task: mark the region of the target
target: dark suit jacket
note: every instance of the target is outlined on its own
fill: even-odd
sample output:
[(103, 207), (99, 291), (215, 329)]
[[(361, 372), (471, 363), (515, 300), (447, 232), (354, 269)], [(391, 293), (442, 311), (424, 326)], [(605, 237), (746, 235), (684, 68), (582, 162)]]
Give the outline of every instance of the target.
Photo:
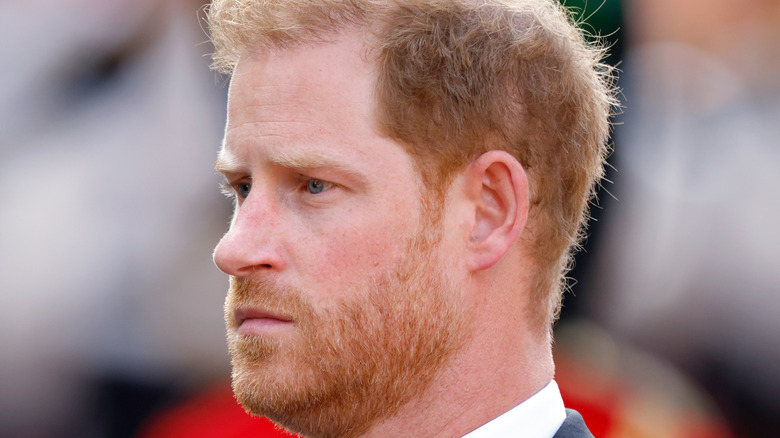
[(570, 409), (566, 409), (566, 418), (559, 429), (553, 437), (554, 438), (593, 438), (593, 436), (588, 429), (581, 415), (577, 412)]

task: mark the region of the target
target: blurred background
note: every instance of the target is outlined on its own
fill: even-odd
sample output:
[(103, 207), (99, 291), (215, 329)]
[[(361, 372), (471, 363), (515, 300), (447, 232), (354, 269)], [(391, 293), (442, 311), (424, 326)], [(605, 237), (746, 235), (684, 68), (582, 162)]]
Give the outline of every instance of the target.
[[(227, 80), (208, 70), (210, 48), (197, 12), (204, 0), (31, 0), (0, 3), (0, 34), (5, 42), (0, 102), (0, 436), (13, 438), (282, 436), (265, 422), (246, 416), (231, 398), (222, 313), (226, 279), (213, 265), (210, 251), (227, 228), (231, 205), (219, 195), (213, 164), (224, 126)], [(577, 261), (556, 336), (557, 378), (567, 404), (581, 411), (597, 437), (767, 437), (780, 429), (780, 276), (780, 144), (780, 0), (566, 0), (585, 30), (604, 37), (613, 50), (608, 61), (619, 68), (623, 110), (615, 119), (615, 152), (591, 222), (591, 235)]]

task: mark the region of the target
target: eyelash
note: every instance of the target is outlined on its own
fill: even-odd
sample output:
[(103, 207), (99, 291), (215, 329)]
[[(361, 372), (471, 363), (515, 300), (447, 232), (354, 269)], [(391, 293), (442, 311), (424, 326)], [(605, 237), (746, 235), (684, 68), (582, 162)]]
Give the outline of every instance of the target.
[[(326, 186), (322, 191), (315, 193), (309, 193), (313, 195), (321, 193), (336, 185), (328, 181), (317, 178), (313, 178), (305, 175), (299, 175), (298, 179), (299, 187), (303, 190), (308, 190), (308, 184), (314, 181), (318, 181)], [(221, 193), (227, 198), (235, 201), (239, 200), (238, 191), (235, 187), (235, 185), (230, 183), (226, 180), (220, 182), (219, 188)], [(239, 185), (243, 183), (235, 183)]]
[(236, 192), (232, 185), (227, 181), (225, 180), (220, 182), (219, 187), (220, 191), (223, 195), (229, 199), (234, 200), (237, 198)]
[[(299, 186), (302, 191), (308, 191), (312, 195), (316, 195), (321, 193), (335, 186), (335, 184), (328, 181), (317, 178), (310, 177), (305, 175), (299, 175), (298, 180)], [(316, 193), (312, 193), (307, 189), (309, 189), (308, 185), (314, 181), (317, 181), (326, 186), (322, 190)]]

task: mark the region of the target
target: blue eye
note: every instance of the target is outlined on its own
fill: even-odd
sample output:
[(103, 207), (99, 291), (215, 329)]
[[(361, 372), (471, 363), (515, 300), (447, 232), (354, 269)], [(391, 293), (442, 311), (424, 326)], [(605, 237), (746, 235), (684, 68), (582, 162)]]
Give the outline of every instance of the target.
[(326, 188), (326, 183), (320, 180), (316, 179), (309, 179), (307, 182), (307, 190), (312, 194), (318, 194), (322, 192)]
[(249, 183), (241, 183), (236, 186), (236, 188), (238, 193), (241, 198), (247, 198), (250, 192), (251, 188), (251, 184)]

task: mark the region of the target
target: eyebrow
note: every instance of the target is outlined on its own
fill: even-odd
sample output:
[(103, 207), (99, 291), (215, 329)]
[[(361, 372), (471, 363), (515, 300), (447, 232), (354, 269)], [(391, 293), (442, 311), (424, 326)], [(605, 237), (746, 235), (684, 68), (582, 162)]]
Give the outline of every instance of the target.
[(215, 165), (215, 170), (218, 172), (223, 174), (238, 173), (243, 166), (239, 165), (239, 164), (235, 158), (225, 147), (224, 142), (218, 153), (218, 156)]
[(290, 153), (283, 151), (268, 158), (269, 163), (288, 168), (306, 170), (304, 169), (326, 168), (324, 167), (343, 169), (345, 168), (344, 164), (331, 158), (314, 151), (301, 154)]
[[(357, 182), (367, 182), (367, 176), (353, 167), (345, 165), (341, 160), (338, 160), (315, 151), (308, 151), (304, 153), (300, 153), (281, 151), (274, 154), (266, 158), (267, 162), (274, 165), (298, 171), (304, 171), (316, 169), (324, 169), (333, 170)], [(220, 151), (215, 166), (215, 170), (223, 174), (240, 173), (246, 166), (238, 161), (233, 154), (223, 147)]]

